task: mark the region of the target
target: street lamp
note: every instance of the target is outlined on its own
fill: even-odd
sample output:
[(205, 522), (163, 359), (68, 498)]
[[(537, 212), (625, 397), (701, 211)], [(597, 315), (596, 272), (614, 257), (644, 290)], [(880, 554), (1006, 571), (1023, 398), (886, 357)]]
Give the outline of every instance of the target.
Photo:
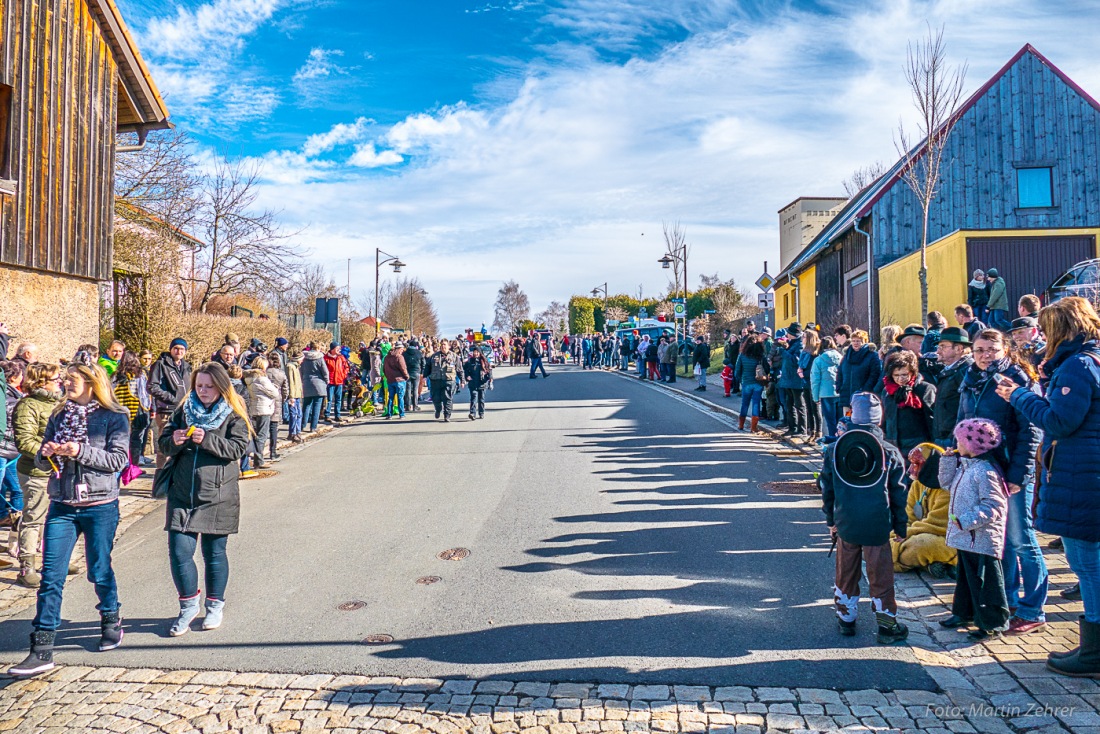
[(604, 326), (604, 333), (607, 333), (607, 326), (606, 321), (607, 317), (606, 313), (607, 309), (608, 291), (608, 285), (606, 281), (602, 286), (594, 287), (591, 291), (593, 298), (597, 297), (602, 291), (603, 295), (603, 308), (602, 312), (605, 323)]
[[(391, 264), (395, 273), (400, 273), (405, 264), (397, 257), (376, 248), (376, 268), (375, 291), (375, 305), (374, 314), (376, 330), (376, 340), (380, 335), (379, 295), (380, 281), (380, 267), (384, 264)], [(381, 255), (386, 255), (386, 259), (381, 259)]]
[[(657, 261), (661, 264), (663, 269), (669, 269), (673, 263), (680, 262), (683, 268), (684, 283), (683, 281), (685, 310), (684, 314), (685, 328), (685, 337), (687, 334), (687, 312), (686, 307), (688, 295), (687, 252), (687, 243), (684, 241), (683, 245), (677, 248), (672, 252), (667, 253)], [(674, 324), (674, 338), (679, 341), (678, 323), (674, 314), (673, 322)], [(679, 288), (679, 282), (675, 285)]]
[(409, 290), (409, 315), (408, 322), (409, 338), (414, 337), (413, 324), (413, 305), (414, 295), (427, 295), (427, 291), (419, 287), (414, 287)]

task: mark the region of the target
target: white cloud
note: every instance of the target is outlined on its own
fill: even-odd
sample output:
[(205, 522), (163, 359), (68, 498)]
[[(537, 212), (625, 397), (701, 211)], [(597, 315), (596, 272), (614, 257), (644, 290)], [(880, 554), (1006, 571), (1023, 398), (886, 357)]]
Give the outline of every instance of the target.
[(339, 123), (326, 132), (313, 135), (308, 138), (302, 149), (303, 154), (312, 157), (329, 151), (334, 148), (361, 140), (370, 128), (373, 121), (362, 117), (349, 124)]
[(142, 35), (142, 47), (163, 58), (194, 59), (229, 53), (238, 49), (244, 39), (272, 17), (277, 10), (289, 4), (293, 0), (214, 0), (192, 9), (177, 5), (176, 17), (168, 19), (151, 19)]
[(343, 56), (343, 51), (337, 50), (329, 50), (318, 47), (311, 50), (304, 65), (296, 71), (292, 80), (297, 84), (320, 78), (325, 78), (345, 74), (346, 70), (341, 67), (334, 60)]
[(364, 144), (357, 146), (355, 152), (348, 160), (349, 165), (362, 168), (372, 168), (395, 165), (404, 162), (403, 156), (392, 150), (377, 151), (374, 142), (369, 142)]

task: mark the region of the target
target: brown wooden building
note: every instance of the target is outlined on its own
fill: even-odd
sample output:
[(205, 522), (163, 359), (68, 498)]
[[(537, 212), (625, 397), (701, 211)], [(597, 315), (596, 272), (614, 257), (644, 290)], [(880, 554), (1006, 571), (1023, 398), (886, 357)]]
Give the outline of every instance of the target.
[(0, 0), (0, 281), (0, 290), (4, 295), (0, 318), (14, 335), (13, 342), (34, 341), (43, 360), (71, 356), (78, 343), (99, 341), (99, 285), (112, 277), (113, 190), (117, 132), (133, 132), (142, 141), (147, 131), (168, 128), (168, 112), (113, 0)]

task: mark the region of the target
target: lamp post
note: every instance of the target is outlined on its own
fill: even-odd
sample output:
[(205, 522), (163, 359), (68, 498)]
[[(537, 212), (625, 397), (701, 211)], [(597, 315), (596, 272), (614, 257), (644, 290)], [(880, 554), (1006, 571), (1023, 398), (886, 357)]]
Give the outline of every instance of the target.
[(415, 295), (427, 295), (427, 292), (422, 288), (414, 287), (409, 289), (409, 315), (408, 322), (409, 338), (411, 338), (415, 335), (413, 329), (413, 301)]
[[(375, 311), (374, 316), (375, 320), (376, 332), (375, 337), (378, 338), (380, 333), (379, 297), (380, 277), (380, 267), (384, 264), (392, 264), (394, 273), (400, 273), (405, 264), (397, 257), (376, 248), (376, 268), (375, 291)], [(386, 255), (386, 259), (381, 259), (381, 255)]]
[[(688, 295), (687, 252), (687, 242), (678, 248), (671, 253), (667, 253), (657, 261), (661, 264), (663, 269), (669, 269), (673, 263), (678, 262), (682, 263), (684, 279), (683, 287), (684, 289), (684, 304), (685, 338), (687, 335), (687, 312), (686, 307)], [(678, 324), (674, 314), (674, 336), (678, 344), (679, 342)]]
[(606, 281), (602, 286), (598, 286), (592, 289), (591, 291), (593, 298), (597, 297), (602, 291), (603, 295), (603, 315), (605, 320), (604, 329), (604, 333), (607, 333), (606, 317), (608, 294), (608, 285)]

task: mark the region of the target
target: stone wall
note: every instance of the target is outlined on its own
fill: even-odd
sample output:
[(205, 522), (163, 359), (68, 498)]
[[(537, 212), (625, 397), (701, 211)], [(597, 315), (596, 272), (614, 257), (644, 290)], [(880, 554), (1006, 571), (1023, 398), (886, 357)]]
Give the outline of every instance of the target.
[(38, 360), (43, 361), (56, 361), (62, 358), (71, 358), (77, 346), (83, 343), (99, 344), (99, 290), (96, 282), (51, 274), (0, 266), (0, 292), (3, 296), (4, 303), (0, 310), (0, 321), (5, 324), (11, 337), (9, 356), (14, 356), (16, 347), (22, 342), (31, 342), (38, 346)]

